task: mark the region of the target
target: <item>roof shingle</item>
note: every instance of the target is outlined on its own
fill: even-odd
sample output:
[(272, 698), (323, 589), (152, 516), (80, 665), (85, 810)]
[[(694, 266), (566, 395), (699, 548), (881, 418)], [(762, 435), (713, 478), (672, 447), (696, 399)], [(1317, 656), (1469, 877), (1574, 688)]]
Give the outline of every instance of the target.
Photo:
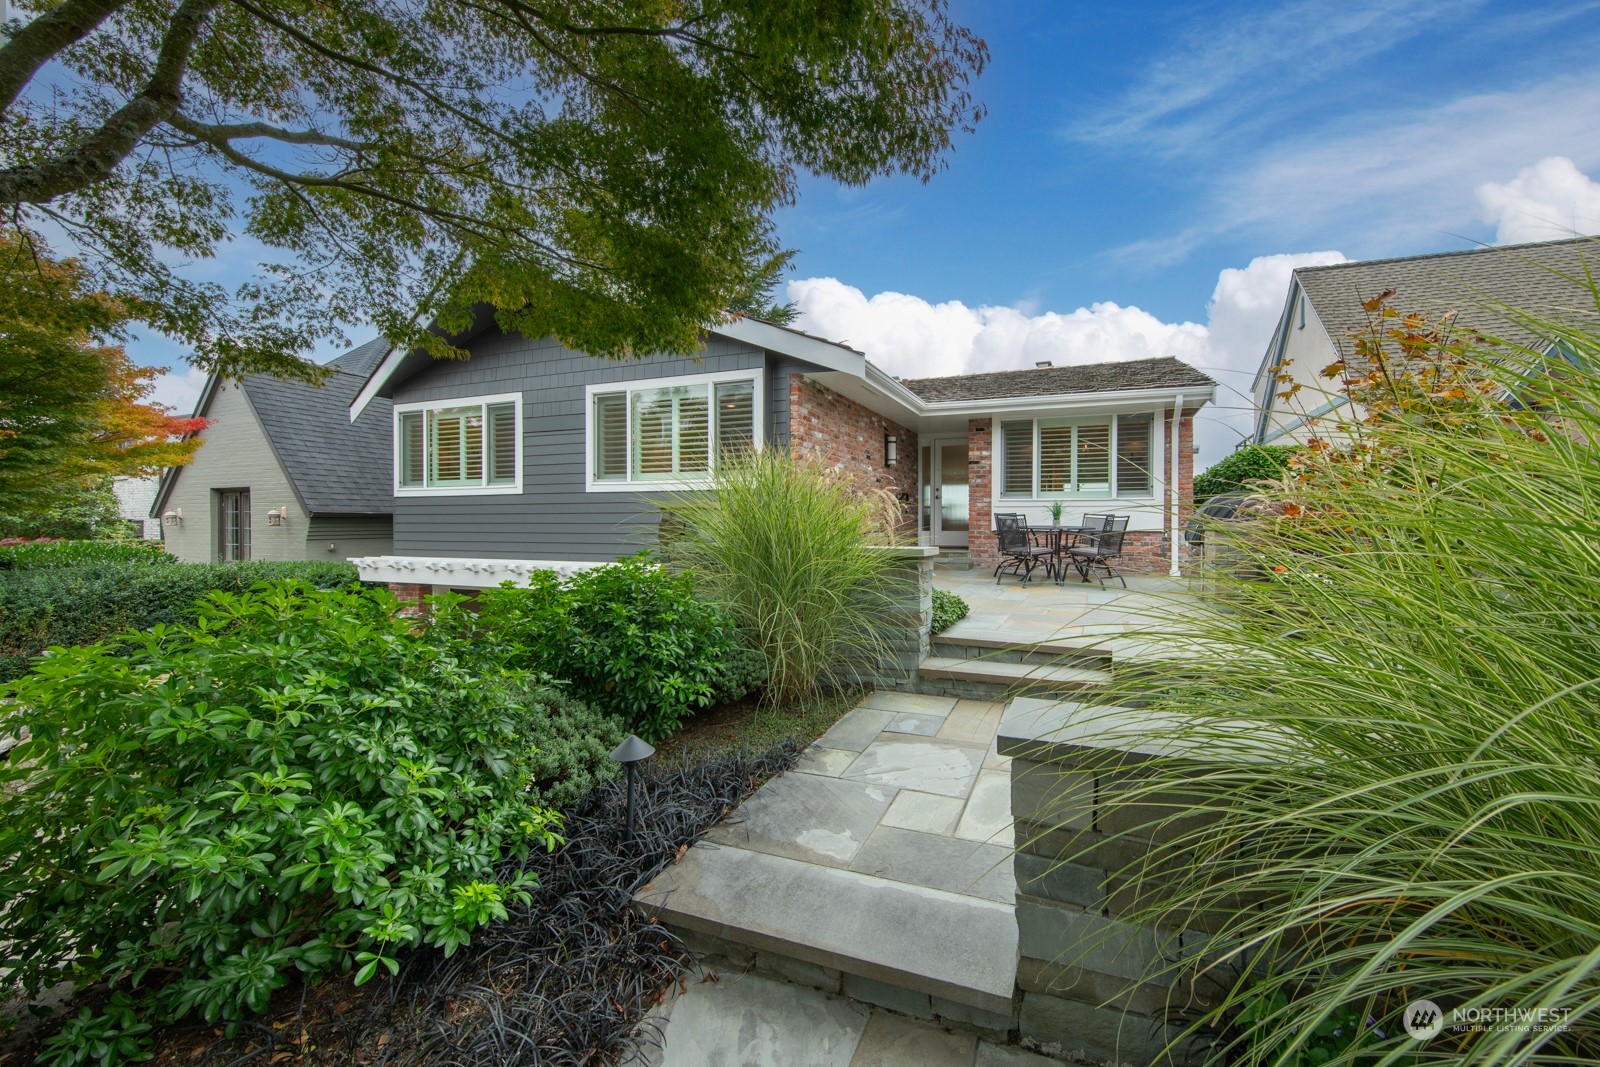
[(381, 337), (341, 355), (328, 365), (336, 371), (319, 387), (258, 374), (242, 379), (243, 387), (282, 464), (310, 513), (337, 515), (393, 514), (390, 403), (375, 399), (353, 424), (348, 409), (372, 370), (390, 348)]
[(1390, 288), (1397, 291), (1390, 304), (1401, 313), (1419, 312), (1433, 319), (1455, 310), (1455, 326), (1469, 328), (1523, 346), (1540, 341), (1526, 326), (1502, 315), (1490, 305), (1503, 304), (1527, 313), (1593, 326), (1600, 325), (1595, 295), (1586, 285), (1586, 271), (1600, 265), (1600, 241), (1590, 237), (1560, 241), (1477, 249), (1430, 255), (1299, 268), (1294, 273), (1335, 345), (1348, 355), (1351, 334), (1369, 325), (1361, 303)]
[(1150, 359), (1016, 370), (953, 376), (902, 380), (901, 384), (925, 401), (932, 402), (1039, 397), (1144, 389), (1172, 389), (1215, 386), (1215, 382), (1205, 374), (1173, 357), (1160, 357)]

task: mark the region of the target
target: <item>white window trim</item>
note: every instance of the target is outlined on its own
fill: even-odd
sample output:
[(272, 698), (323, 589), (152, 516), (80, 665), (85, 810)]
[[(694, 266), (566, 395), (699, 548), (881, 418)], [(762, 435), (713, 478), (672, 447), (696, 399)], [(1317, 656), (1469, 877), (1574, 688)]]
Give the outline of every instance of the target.
[[(1025, 422), (1031, 423), (1033, 436), (1030, 495), (1009, 494), (1004, 491), (1005, 441), (999, 443), (990, 451), (999, 460), (998, 469), (992, 473), (993, 497), (996, 506), (1046, 505), (1058, 499), (1067, 503), (1128, 501), (1147, 502), (1159, 499), (1164, 491), (1164, 459), (1159, 441), (1164, 437), (1163, 411), (1156, 409), (1076, 416), (1068, 415), (1038, 414), (1022, 418), (994, 417), (994, 427), (1003, 434), (1003, 422)], [(1111, 486), (1107, 492), (1066, 492), (1038, 496), (1042, 457), (1039, 445), (1039, 428), (1041, 423), (1060, 425), (1108, 425), (1112, 426), (1111, 445)], [(1116, 482), (1116, 451), (1119, 441), (1117, 431), (1118, 419), (1152, 415), (1150, 442), (1152, 454), (1149, 489), (1142, 493), (1119, 494)]]
[[(392, 477), (393, 491), (396, 497), (430, 497), (514, 495), (522, 493), (524, 456), (524, 418), (521, 392), (506, 393), (449, 398), (392, 405)], [(404, 487), (400, 484), (402, 465), (401, 415), (443, 408), (473, 405), (487, 406), (507, 402), (513, 403), (516, 447), (515, 452), (515, 478), (511, 484), (489, 485), (487, 455), (485, 456), (484, 485), (453, 487)], [(484, 430), (486, 444), (488, 439), (488, 428), (486, 424)]]
[[(714, 399), (714, 384), (742, 381), (753, 382), (752, 414), (753, 446), (759, 451), (765, 444), (766, 386), (764, 369), (756, 368), (742, 371), (718, 372), (659, 378), (641, 378), (586, 385), (584, 400), (584, 482), (586, 492), (631, 492), (678, 491), (705, 487), (711, 483), (711, 475), (665, 480), (633, 480), (630, 439), (628, 475), (625, 480), (596, 481), (594, 469), (595, 455), (594, 398), (597, 394), (630, 394), (636, 390), (707, 384)], [(710, 461), (714, 468), (716, 450), (714, 440), (710, 449)], [(628, 426), (631, 435), (632, 405), (630, 398)]]

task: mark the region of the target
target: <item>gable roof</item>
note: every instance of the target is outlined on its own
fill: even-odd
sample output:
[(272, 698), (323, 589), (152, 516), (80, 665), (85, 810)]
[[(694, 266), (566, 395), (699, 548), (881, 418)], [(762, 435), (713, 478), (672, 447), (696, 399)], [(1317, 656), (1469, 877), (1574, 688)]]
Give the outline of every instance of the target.
[(1216, 383), (1205, 374), (1173, 357), (1158, 357), (1149, 359), (1026, 369), (918, 379), (904, 379), (899, 383), (923, 401), (934, 403), (969, 400), (1059, 396), (1076, 394), (1156, 389), (1213, 388)]
[[(390, 405), (387, 400), (374, 402), (364, 417), (351, 422), (348, 408), (368, 376), (390, 350), (388, 343), (381, 337), (346, 352), (327, 364), (334, 372), (319, 386), (257, 374), (239, 380), (277, 459), (304, 509), (312, 515), (365, 515), (394, 513)], [(165, 474), (150, 513), (158, 516), (183, 468), (172, 468)], [(206, 383), (195, 412), (202, 415), (219, 383), (215, 374)]]
[(1456, 326), (1470, 328), (1522, 346), (1541, 341), (1527, 327), (1503, 316), (1485, 304), (1502, 303), (1526, 312), (1567, 321), (1586, 320), (1599, 325), (1594, 294), (1586, 288), (1586, 272), (1600, 267), (1600, 240), (1582, 238), (1295, 269), (1294, 275), (1334, 344), (1343, 352), (1348, 350), (1351, 333), (1368, 326), (1368, 317), (1361, 304), (1387, 289), (1397, 290), (1392, 303), (1402, 313), (1420, 312), (1434, 318), (1456, 310)]

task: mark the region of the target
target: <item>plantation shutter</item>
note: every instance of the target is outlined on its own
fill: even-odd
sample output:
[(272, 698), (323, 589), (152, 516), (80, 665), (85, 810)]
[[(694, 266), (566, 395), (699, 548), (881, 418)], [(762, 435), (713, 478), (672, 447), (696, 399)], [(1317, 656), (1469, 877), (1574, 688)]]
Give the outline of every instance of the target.
[(633, 394), (632, 440), (633, 444), (633, 477), (641, 479), (658, 479), (672, 476), (674, 460), (674, 433), (673, 398), (669, 389), (654, 389)]
[(594, 477), (596, 481), (621, 481), (627, 478), (627, 445), (628, 401), (626, 393), (598, 394), (594, 399), (595, 454), (594, 461)]
[(748, 381), (718, 383), (715, 388), (717, 449), (720, 456), (742, 453), (752, 447), (754, 439), (754, 383)]
[(1149, 414), (1119, 416), (1117, 420), (1116, 465), (1116, 490), (1118, 495), (1149, 493), (1152, 483), (1151, 458), (1151, 440), (1153, 428), (1153, 417)]
[(424, 427), (424, 415), (420, 412), (410, 412), (400, 415), (400, 461), (399, 484), (403, 487), (423, 487), (426, 453)]
[(1071, 487), (1073, 456), (1073, 426), (1051, 426), (1041, 425), (1039, 432), (1039, 496), (1058, 494), (1070, 491)]
[(678, 387), (676, 400), (677, 412), (677, 464), (675, 474), (706, 474), (709, 470), (710, 426), (709, 389), (704, 386)]
[(1110, 441), (1111, 427), (1107, 425), (1081, 425), (1076, 428), (1076, 466), (1074, 488), (1079, 492), (1110, 494)]
[(512, 403), (498, 403), (488, 406), (489, 484), (514, 484), (516, 479), (516, 467), (518, 443), (516, 433), (516, 406)]
[(482, 406), (442, 408), (429, 413), (432, 433), (432, 466), (429, 485), (452, 486), (481, 485), (483, 480), (484, 421)]
[(1002, 495), (1034, 496), (1033, 475), (1033, 421), (1010, 421), (1002, 423), (1003, 470)]

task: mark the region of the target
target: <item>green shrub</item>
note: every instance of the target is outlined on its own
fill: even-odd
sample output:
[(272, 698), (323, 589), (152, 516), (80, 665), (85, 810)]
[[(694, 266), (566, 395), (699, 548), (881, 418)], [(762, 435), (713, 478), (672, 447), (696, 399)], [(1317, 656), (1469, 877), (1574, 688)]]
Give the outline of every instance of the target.
[(685, 527), (670, 549), (674, 560), (693, 571), (709, 597), (728, 611), (747, 640), (765, 655), (771, 673), (765, 696), (770, 703), (790, 704), (810, 696), (824, 677), (841, 678), (872, 669), (882, 658), (893, 619), (892, 572), (904, 563), (882, 547), (896, 540), (887, 516), (899, 512), (883, 494), (859, 491), (846, 477), (817, 461), (795, 457), (785, 449), (773, 447), (719, 464), (709, 491), (673, 495), (664, 505)]
[(956, 594), (940, 589), (934, 589), (932, 593), (932, 616), (931, 633), (937, 635), (967, 616), (969, 609), (967, 602)]
[(1239, 449), (1210, 466), (1194, 478), (1194, 497), (1196, 503), (1202, 503), (1211, 497), (1229, 493), (1254, 491), (1256, 482), (1280, 482), (1289, 468), (1289, 459), (1299, 450), (1297, 446), (1263, 445), (1250, 445)]
[(537, 704), (529, 706), (528, 711), (534, 717), (529, 729), (537, 739), (536, 748), (529, 757), (531, 800), (545, 807), (560, 810), (568, 809), (595, 787), (616, 773), (618, 765), (608, 756), (628, 735), (627, 724), (618, 717), (591, 707), (570, 694), (553, 689)]
[(536, 572), (528, 587), (503, 586), (480, 595), (477, 623), (502, 664), (545, 671), (571, 684), (574, 695), (624, 719), (634, 732), (653, 740), (668, 736), (687, 715), (714, 702), (724, 674), (722, 660), (735, 643), (732, 624), (719, 609), (699, 597), (690, 578), (670, 573), (643, 553), (610, 564), (585, 570), (564, 581), (549, 572)]
[(165, 551), (161, 542), (136, 540), (114, 541), (81, 541), (39, 541), (0, 546), (0, 570), (31, 570), (117, 563), (134, 563), (170, 566), (176, 559)]
[(729, 648), (720, 661), (712, 702), (719, 704), (733, 703), (757, 691), (766, 684), (770, 676), (770, 671), (765, 655), (758, 650), (737, 642)]
[(355, 566), (344, 562), (310, 561), (151, 565), (151, 561), (135, 555), (137, 562), (113, 560), (69, 565), (34, 565), (0, 572), (0, 682), (22, 675), (38, 652), (55, 645), (85, 645), (124, 630), (181, 622), (193, 617), (196, 603), (210, 591), (241, 592), (258, 582), (294, 578), (320, 588), (336, 588), (359, 580)]
[(534, 761), (542, 727), (574, 711), (549, 695), (543, 676), (492, 670), (452, 642), (397, 616), (397, 601), (385, 590), (322, 590), (289, 581), (239, 594), (213, 593), (192, 622), (119, 637), (120, 650), (100, 644), (54, 652), (8, 689), (15, 698), (3, 729), (32, 731), (0, 770), (0, 931), (10, 980), (32, 992), (65, 979), (139, 991), (156, 1022), (196, 1013), (211, 1021), (260, 1010), (291, 975), (356, 970), (358, 982), (397, 965), (395, 949), (425, 943), (452, 951), (529, 889), (526, 876), (503, 879), (495, 871), (503, 858), (554, 845), (550, 812), (530, 804), (530, 784), (541, 775), (551, 796), (562, 789), (558, 774)]
[[(1222, 604), (1192, 603), (1166, 623), (1180, 657), (1151, 657), (1145, 678), (1105, 693), (1110, 702), (1147, 704), (1149, 731), (1123, 729), (1128, 745), (1203, 756), (1139, 769), (1120, 754), (1105, 797), (1107, 820), (1162, 843), (1145, 867), (1126, 868), (1117, 879), (1144, 900), (1139, 920), (1176, 929), (1198, 911), (1213, 917), (1215, 929), (1183, 939), (1218, 975), (1242, 975), (1201, 1021), (1231, 1036), (1215, 1048), (1220, 1063), (1305, 1064), (1330, 1022), (1370, 1016), (1384, 1036), (1327, 1062), (1505, 1065), (1600, 1062), (1600, 865), (1600, 633), (1593, 606), (1600, 602), (1600, 332), (1527, 320), (1528, 332), (1562, 343), (1572, 362), (1382, 316), (1382, 345), (1398, 339), (1404, 363), (1361, 352), (1372, 373), (1345, 386), (1366, 416), (1297, 465), (1304, 480), (1272, 491), (1258, 521), (1228, 525), (1215, 535), (1272, 582), (1218, 574)], [(1501, 1012), (1508, 1023), (1548, 1010), (1562, 1026), (1446, 1031), (1426, 1043), (1410, 1040), (1399, 1025), (1405, 1004), (1423, 997), (1451, 1010)], [(1166, 872), (1169, 886), (1141, 894), (1139, 870)], [(1173, 795), (1189, 802), (1149, 825)], [(1195, 805), (1214, 816), (1178, 822)]]

